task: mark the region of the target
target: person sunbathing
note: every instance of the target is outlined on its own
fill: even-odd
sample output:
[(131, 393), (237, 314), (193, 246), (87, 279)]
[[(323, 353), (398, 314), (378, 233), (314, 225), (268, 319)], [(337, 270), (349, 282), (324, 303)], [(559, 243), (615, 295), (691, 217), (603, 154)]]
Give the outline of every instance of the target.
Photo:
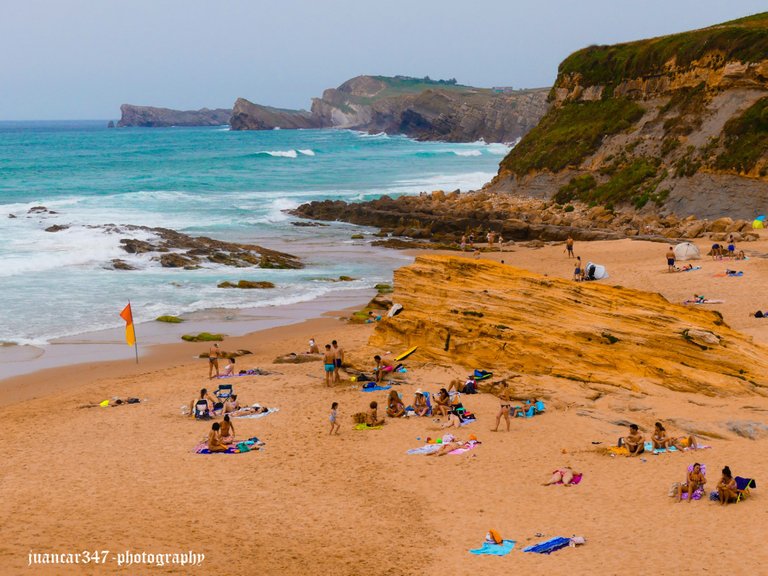
[(418, 416), (428, 416), (429, 407), (426, 401), (426, 397), (421, 390), (417, 390), (414, 397), (414, 413)]
[(228, 414), (234, 417), (239, 417), (268, 412), (269, 410), (267, 407), (256, 404), (252, 406), (241, 406), (235, 393), (224, 402), (224, 414)]
[(235, 359), (234, 357), (230, 357), (229, 359), (228, 357), (229, 364), (227, 364), (224, 368), (224, 374), (221, 376), (225, 377), (234, 376), (235, 362), (236, 364)]
[(687, 265), (683, 265), (680, 269), (680, 271), (688, 271), (693, 270), (693, 265), (691, 264), (685, 264)]
[(745, 254), (743, 250), (740, 250), (737, 254), (735, 259), (738, 260), (745, 260), (746, 258)]
[(637, 424), (630, 424), (630, 434), (626, 437), (620, 439), (620, 445), (622, 445), (628, 449), (630, 457), (639, 455), (644, 453), (644, 436), (640, 433)]
[(234, 436), (235, 432), (234, 426), (230, 419), (230, 415), (225, 415), (223, 420), (220, 425), (220, 440), (222, 444), (232, 444), (234, 440)]
[(566, 466), (554, 471), (553, 472), (551, 478), (541, 486), (547, 486), (561, 483), (565, 486), (571, 486), (575, 475), (581, 475), (581, 473), (574, 471), (570, 466)]
[(377, 410), (378, 404), (376, 401), (372, 401), (369, 406), (370, 408), (366, 420), (366, 424), (371, 427), (380, 426), (385, 424), (385, 420), (381, 419), (381, 420), (378, 419)]
[(742, 274), (743, 272), (735, 270), (727, 269), (726, 268), (725, 273), (728, 276), (737, 276)]
[(433, 456), (440, 456), (448, 454), (458, 448), (465, 447), (470, 447), (477, 442), (477, 438), (472, 434), (467, 441), (463, 441), (450, 434), (445, 434), (442, 439), (442, 446), (437, 450), (426, 455)]
[(678, 497), (678, 501), (682, 501), (684, 493), (688, 494), (687, 498), (689, 503), (693, 500), (693, 495), (696, 490), (704, 490), (704, 486), (706, 483), (705, 473), (701, 470), (701, 465), (695, 462), (687, 474), (686, 481), (681, 485)]
[[(209, 418), (213, 416), (218, 408), (218, 410), (223, 409), (223, 404), (208, 393), (207, 388), (200, 389), (200, 395), (190, 403), (190, 416), (201, 418)], [(202, 408), (202, 402), (205, 402), (207, 409)], [(199, 403), (200, 407), (196, 409)]]
[(448, 415), (450, 410), (451, 404), (450, 396), (448, 392), (445, 388), (441, 388), (437, 396), (434, 398), (435, 402), (433, 406), (433, 413), (439, 417)]
[(534, 398), (525, 401), (524, 405), (522, 407), (518, 406), (511, 408), (511, 417), (525, 416), (532, 408), (535, 408), (536, 398)]
[(388, 406), (386, 412), (389, 417), (400, 417), (405, 416), (405, 407), (396, 390), (390, 390), (388, 400)]
[(220, 423), (216, 422), (212, 424), (212, 428), (209, 434), (207, 442), (207, 446), (209, 451), (214, 452), (225, 452), (229, 449), (226, 445), (221, 442), (220, 427)]
[(735, 480), (733, 477), (729, 466), (725, 466), (722, 471), (722, 476), (720, 481), (717, 486), (718, 497), (721, 505), (725, 505), (731, 502), (735, 502), (738, 496), (737, 489), (737, 485)]

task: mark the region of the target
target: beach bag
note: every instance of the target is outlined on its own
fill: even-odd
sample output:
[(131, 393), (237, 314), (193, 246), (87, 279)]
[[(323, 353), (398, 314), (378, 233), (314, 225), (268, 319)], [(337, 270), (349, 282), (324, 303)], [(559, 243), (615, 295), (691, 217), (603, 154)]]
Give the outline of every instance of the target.
[(764, 313), (761, 311), (757, 311), (756, 313), (755, 311), (754, 317), (758, 318), (762, 318), (764, 317)]
[(475, 380), (471, 379), (465, 383), (463, 389), (462, 388), (462, 393), (467, 394), (475, 394), (477, 393), (476, 388), (476, 384)]

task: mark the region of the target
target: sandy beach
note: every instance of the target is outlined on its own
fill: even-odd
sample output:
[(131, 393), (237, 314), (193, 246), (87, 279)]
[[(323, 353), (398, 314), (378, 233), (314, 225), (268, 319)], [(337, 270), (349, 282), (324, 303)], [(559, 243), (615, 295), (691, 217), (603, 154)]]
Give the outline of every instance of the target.
[[(278, 407), (280, 412), (261, 418), (235, 421), (237, 438), (257, 437), (266, 443), (263, 450), (233, 455), (198, 455), (192, 448), (206, 436), (211, 424), (181, 414), (202, 387), (215, 388), (207, 378), (207, 363), (190, 357), (207, 349), (205, 344), (159, 345), (137, 368), (131, 360), (64, 367), (4, 380), (0, 411), (6, 433), (2, 448), (0, 519), (6, 536), (0, 550), (0, 574), (320, 574), (337, 575), (457, 574), (478, 575), (523, 571), (532, 574), (677, 574), (688, 571), (760, 574), (768, 559), (761, 522), (765, 517), (761, 483), (768, 475), (765, 417), (768, 399), (760, 396), (712, 397), (674, 392), (661, 387), (634, 392), (603, 385), (600, 396), (583, 384), (524, 377), (517, 390), (545, 400), (547, 412), (530, 419), (513, 419), (510, 431), (491, 432), (500, 401), (490, 394), (465, 395), (463, 401), (479, 420), (457, 432), (460, 439), (474, 433), (482, 444), (467, 453), (442, 457), (406, 454), (445, 432), (430, 418), (390, 419), (381, 430), (353, 430), (351, 416), (376, 399), (383, 409), (387, 392), (364, 393), (348, 379), (330, 389), (323, 384), (322, 363), (272, 364), (277, 355), (305, 351), (310, 336), (322, 345), (336, 338), (345, 350), (349, 365), (371, 368), (371, 355), (385, 351), (367, 346), (374, 325), (348, 324), (338, 314), (225, 340), (223, 348), (246, 348), (254, 353), (238, 360), (238, 369), (259, 367), (274, 374), (230, 379), (243, 403)], [(581, 259), (605, 265), (611, 277), (602, 283), (659, 292), (674, 303), (699, 294), (725, 302), (713, 306), (730, 326), (768, 345), (768, 321), (750, 316), (756, 309), (768, 309), (763, 288), (768, 280), (768, 240), (741, 244), (749, 259), (742, 262), (698, 260), (701, 270), (674, 274), (666, 272), (666, 244), (631, 240), (576, 244)], [(664, 421), (672, 436), (681, 434), (675, 423), (687, 422), (711, 434), (700, 442), (712, 447), (695, 453), (647, 455), (642, 458), (609, 457), (604, 449), (626, 434), (625, 422), (637, 422), (648, 438), (656, 420)], [(707, 464), (708, 491), (714, 489), (725, 464), (738, 475), (756, 478), (758, 487), (745, 502), (725, 507), (710, 501), (679, 503), (667, 496), (671, 483), (684, 481), (686, 467), (696, 461)], [(205, 553), (201, 567), (102, 564), (29, 566), (29, 553), (71, 553), (106, 549), (111, 559), (122, 553)], [(574, 267), (559, 244), (537, 248), (516, 245), (480, 256), (550, 276), (569, 278)], [(397, 387), (409, 404), (417, 387), (434, 393), (475, 367), (422, 362), (417, 353), (407, 360), (406, 382)], [(522, 548), (554, 536), (584, 536), (587, 544), (546, 555), (522, 553)], [(491, 527), (517, 544), (505, 557), (471, 556)], [(542, 486), (553, 470), (568, 464), (585, 475), (578, 487)], [(108, 408), (77, 408), (113, 397), (141, 397), (142, 403)], [(742, 438), (727, 427), (730, 420), (754, 421), (757, 439)], [(332, 401), (340, 402), (341, 435), (328, 436), (328, 415)], [(741, 278), (720, 277), (726, 268), (745, 271)], [(711, 242), (696, 240), (705, 255)]]

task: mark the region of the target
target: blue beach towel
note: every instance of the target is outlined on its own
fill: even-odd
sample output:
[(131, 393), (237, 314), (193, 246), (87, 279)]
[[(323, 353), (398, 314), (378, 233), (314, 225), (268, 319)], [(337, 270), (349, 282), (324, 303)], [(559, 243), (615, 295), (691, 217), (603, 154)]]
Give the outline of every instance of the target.
[(570, 542), (570, 538), (560, 537), (556, 537), (551, 539), (525, 548), (522, 552), (532, 552), (542, 554), (550, 554), (550, 553), (561, 549), (568, 546)]
[(384, 386), (379, 386), (374, 382), (370, 382), (363, 385), (364, 386), (360, 389), (364, 392), (368, 392), (388, 390), (392, 387), (390, 385)]
[(502, 544), (493, 544), (485, 542), (481, 548), (468, 550), (471, 553), (477, 555), (485, 555), (504, 556), (510, 553), (513, 549), (515, 545), (515, 541), (505, 539)]

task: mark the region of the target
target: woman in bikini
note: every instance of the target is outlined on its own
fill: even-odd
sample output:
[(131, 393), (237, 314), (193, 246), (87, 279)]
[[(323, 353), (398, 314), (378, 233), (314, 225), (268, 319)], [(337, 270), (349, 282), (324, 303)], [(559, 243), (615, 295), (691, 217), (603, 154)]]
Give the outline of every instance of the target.
[(405, 407), (396, 390), (390, 390), (388, 400), (388, 406), (386, 412), (389, 417), (400, 417), (405, 416)]
[(439, 392), (437, 397), (435, 397), (435, 403), (433, 407), (433, 413), (439, 416), (447, 416), (450, 410), (451, 405), (450, 396), (448, 392), (445, 388), (441, 388)]
[(730, 502), (735, 502), (737, 499), (737, 485), (735, 480), (733, 477), (729, 466), (725, 466), (722, 471), (722, 478), (718, 484), (717, 489), (719, 500), (722, 505), (726, 505)]
[(426, 399), (423, 392), (421, 390), (417, 390), (414, 397), (414, 411), (417, 416), (426, 416), (428, 412), (429, 408), (426, 402)]
[(223, 444), (231, 444), (234, 442), (234, 438), (235, 430), (233, 424), (230, 420), (229, 415), (225, 415), (223, 420), (220, 426), (220, 442)]
[(690, 471), (688, 471), (686, 481), (681, 485), (678, 497), (678, 501), (682, 501), (684, 493), (688, 494), (687, 498), (689, 503), (693, 500), (693, 493), (700, 489), (703, 492), (706, 481), (705, 475), (699, 463), (694, 463)]
[(504, 417), (507, 431), (510, 431), (510, 411), (512, 407), (509, 398), (509, 391), (507, 381), (502, 381), (502, 388), (499, 394), (500, 405), (498, 414), (496, 416), (496, 420), (495, 427), (491, 431), (498, 431), (501, 418)]
[(570, 466), (566, 466), (553, 472), (550, 480), (541, 485), (546, 486), (562, 483), (565, 486), (571, 486), (575, 475), (581, 475), (581, 473), (574, 471)]

